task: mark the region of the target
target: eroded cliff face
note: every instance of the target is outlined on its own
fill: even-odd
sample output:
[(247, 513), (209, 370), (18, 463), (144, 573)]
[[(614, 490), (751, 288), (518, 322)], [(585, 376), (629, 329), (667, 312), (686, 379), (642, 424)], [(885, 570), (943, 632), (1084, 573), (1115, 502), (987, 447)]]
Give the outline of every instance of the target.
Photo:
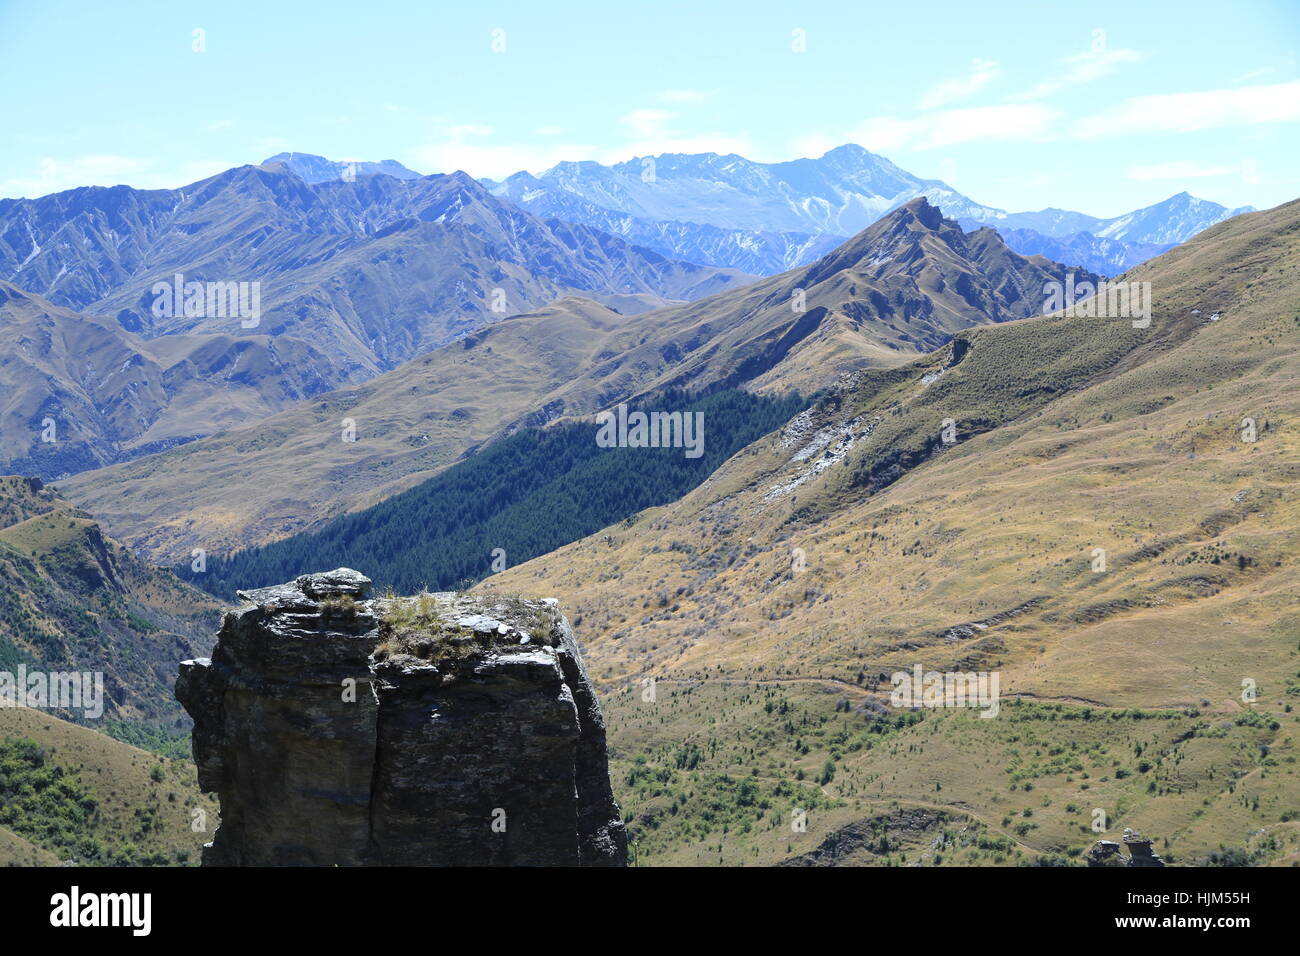
[(626, 835), (609, 783), (603, 718), (569, 624), (553, 601), (506, 600), (446, 593), (407, 598), (369, 598), (370, 580), (353, 570), (339, 569), (274, 587), (238, 593), (245, 605), (226, 614), (212, 658), (182, 663), (175, 694), (194, 719), (193, 748), (202, 790), (219, 794), (222, 823), (204, 852), (203, 865), (626, 865)]

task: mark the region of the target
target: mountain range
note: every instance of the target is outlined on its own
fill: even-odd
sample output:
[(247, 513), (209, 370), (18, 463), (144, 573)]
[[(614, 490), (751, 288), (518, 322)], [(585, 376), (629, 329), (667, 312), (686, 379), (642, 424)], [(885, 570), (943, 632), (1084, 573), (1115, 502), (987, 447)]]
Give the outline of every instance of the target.
[[(493, 197), (464, 173), (402, 180), (385, 174), (311, 185), (281, 164), (235, 169), (179, 190), (83, 188), (34, 200), (0, 200), (0, 295), (21, 346), (6, 357), (2, 373), (13, 391), (5, 399), (4, 460), (49, 479), (241, 424), (329, 390), (367, 379), (501, 318), (577, 293), (629, 314), (741, 285), (752, 277), (730, 270), (671, 260), (587, 226), (537, 218)], [(218, 284), (241, 283), (248, 316), (202, 298), (192, 310), (171, 289), (197, 281), (210, 298)], [(62, 427), (62, 445), (38, 440), (47, 417)]]
[[(421, 176), (391, 160), (345, 164), (304, 153), (285, 153), (176, 190), (83, 188), (30, 200), (0, 200), (0, 306), (20, 332), (20, 344), (0, 369), (13, 394), (5, 401), (0, 463), (50, 479), (125, 460), (253, 422), (317, 395), (364, 381), (503, 318), (534, 311), (567, 296), (580, 296), (628, 315), (742, 286), (756, 273), (780, 272), (819, 260), (845, 241), (840, 232), (865, 228), (891, 209), (922, 196), (971, 231), (991, 222), (1012, 249), (1105, 274), (1153, 255), (1234, 211), (1186, 195), (1108, 221), (1059, 209), (1013, 214), (974, 203), (937, 180), (922, 180), (858, 146), (843, 146), (819, 158), (764, 165), (733, 155), (668, 155), (618, 164), (562, 163), (536, 177), (524, 173), (483, 185), (463, 173)], [(159, 304), (158, 289), (179, 281), (257, 285), (259, 316), (254, 320)], [(61, 442), (41, 441), (46, 420), (63, 427)]]
[(352, 179), (376, 175), (386, 175), (401, 179), (417, 179), (423, 177), (393, 159), (374, 162), (364, 161), (336, 161), (312, 154), (292, 152), (282, 152), (265, 160), (262, 165), (281, 164), (288, 168), (306, 182), (311, 184)]
[[(1042, 311), (1044, 283), (1095, 280), (1096, 276), (1010, 251), (992, 228), (966, 233), (921, 197), (900, 208), (813, 264), (694, 302), (633, 316), (622, 316), (592, 301), (574, 298), (498, 322), (358, 386), (336, 390), (252, 424), (133, 461), (72, 476), (59, 486), (106, 522), (115, 534), (158, 561), (179, 560), (196, 547), (222, 554), (317, 526), (338, 513), (374, 503), (446, 467), (484, 442), (517, 428), (588, 414), (624, 401), (672, 389), (698, 393), (725, 388), (810, 394), (863, 367), (889, 367), (939, 347), (961, 329), (1037, 315)], [(340, 441), (344, 418), (356, 423), (356, 441)]]
[(536, 176), (522, 171), (500, 181), (484, 181), (491, 191), (530, 211), (592, 225), (673, 256), (767, 274), (807, 263), (826, 251), (824, 243), (856, 233), (896, 207), (922, 195), (965, 227), (994, 226), (1017, 253), (1036, 254), (1112, 276), (1186, 239), (1205, 228), (1250, 208), (1230, 209), (1183, 193), (1150, 207), (1108, 220), (1059, 209), (1013, 213), (974, 202), (941, 181), (919, 178), (861, 147), (849, 143), (818, 157), (764, 165), (733, 154), (676, 154), (635, 158), (609, 167), (592, 161), (560, 163)]

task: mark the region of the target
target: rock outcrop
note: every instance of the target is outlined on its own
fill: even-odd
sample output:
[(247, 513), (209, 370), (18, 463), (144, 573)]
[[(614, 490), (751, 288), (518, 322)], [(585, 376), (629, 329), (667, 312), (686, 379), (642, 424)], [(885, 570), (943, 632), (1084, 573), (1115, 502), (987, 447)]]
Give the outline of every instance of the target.
[(1154, 852), (1152, 840), (1143, 836), (1137, 831), (1126, 829), (1123, 835), (1123, 841), (1129, 852), (1128, 867), (1163, 867), (1165, 864), (1161, 857)]
[(194, 718), (193, 747), (201, 788), (219, 795), (222, 823), (202, 856), (204, 865), (626, 865), (626, 835), (609, 781), (603, 718), (571, 628), (554, 603), (446, 593), (369, 599), (370, 580), (349, 568), (301, 577), (289, 584), (238, 593), (245, 605), (226, 614), (212, 658), (182, 663), (175, 694)]
[(1086, 857), (1087, 867), (1124, 867), (1128, 865), (1127, 861), (1122, 852), (1119, 843), (1112, 841), (1096, 841), (1090, 849)]
[(1139, 832), (1126, 828), (1123, 833), (1123, 843), (1130, 853), (1127, 857), (1122, 853), (1120, 843), (1113, 841), (1096, 841), (1085, 857), (1088, 867), (1163, 867), (1166, 863), (1154, 852), (1151, 840), (1142, 836)]

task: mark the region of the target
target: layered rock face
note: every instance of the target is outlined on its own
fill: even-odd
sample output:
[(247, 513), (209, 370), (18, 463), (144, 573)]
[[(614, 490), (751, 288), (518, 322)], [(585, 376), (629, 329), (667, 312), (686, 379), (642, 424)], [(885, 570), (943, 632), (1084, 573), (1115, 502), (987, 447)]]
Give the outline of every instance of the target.
[(238, 593), (245, 605), (226, 614), (212, 658), (182, 663), (175, 694), (194, 719), (193, 749), (201, 787), (221, 799), (221, 824), (203, 856), (205, 865), (626, 865), (626, 834), (609, 783), (603, 718), (570, 626), (554, 603), (445, 593), (370, 600), (370, 580), (353, 570), (301, 576), (294, 583)]

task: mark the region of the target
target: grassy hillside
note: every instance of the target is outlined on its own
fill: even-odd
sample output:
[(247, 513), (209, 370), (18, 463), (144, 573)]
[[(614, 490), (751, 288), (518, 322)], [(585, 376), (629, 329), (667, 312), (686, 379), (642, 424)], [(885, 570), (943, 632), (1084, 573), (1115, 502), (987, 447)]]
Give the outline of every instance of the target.
[(124, 744), (94, 730), (68, 723), (41, 711), (0, 709), (0, 865), (53, 865), (62, 862), (84, 865), (197, 865), (202, 844), (210, 840), (219, 818), (215, 799), (199, 794), (194, 767), (189, 759), (171, 759)]
[[(776, 863), (894, 866), (935, 865), (1077, 865), (1092, 842), (1133, 827), (1155, 838), (1157, 852), (1173, 864), (1300, 864), (1300, 784), (1295, 763), (1300, 717), (1177, 709), (1077, 707), (1061, 702), (1012, 701), (997, 720), (960, 710), (890, 711), (881, 698), (854, 685), (792, 678), (768, 682), (660, 680), (651, 703), (639, 683), (603, 698), (612, 741), (611, 773), (617, 798), (628, 822), (635, 862), (642, 865), (770, 865)], [(1108, 836), (1092, 831), (1094, 808), (1107, 813)], [(798, 810), (805, 810), (803, 831), (794, 827)]]
[[(613, 709), (611, 739), (633, 760), (652, 740), (669, 747), (678, 725), (736, 724), (729, 741), (763, 765), (784, 752), (786, 741), (746, 722), (744, 696), (769, 683), (829, 682), (863, 721), (882, 707), (889, 673), (913, 667), (998, 671), (1003, 696), (1058, 709), (1035, 721), (1032, 737), (1011, 727), (1019, 710), (985, 721), (968, 712), (925, 711), (887, 762), (861, 747), (825, 789), (830, 797), (863, 801), (844, 811), (854, 826), (908, 802), (970, 813), (1022, 843), (1024, 855), (1065, 853), (1097, 835), (1077, 830), (1094, 809), (1170, 843), (1182, 861), (1228, 851), (1262, 862), (1291, 860), (1300, 792), (1294, 773), (1294, 705), (1300, 697), (1299, 507), (1300, 202), (1222, 223), (1126, 277), (1152, 283), (1155, 319), (1147, 330), (1122, 319), (1052, 317), (972, 330), (941, 351), (895, 371), (863, 373), (785, 428), (743, 450), (686, 498), (494, 577), (479, 587), (556, 595), (575, 618), (593, 674), (610, 691), (649, 678), (703, 683), (715, 696), (684, 698), (640, 728)], [(643, 861), (678, 858), (690, 840), (674, 836), (646, 844)], [(618, 795), (635, 807), (642, 798), (627, 784)], [(1253, 682), (1258, 699), (1243, 701), (1243, 682)], [(1254, 441), (1242, 440), (1246, 418), (1254, 420)], [(1091, 746), (1095, 758), (1066, 759)]]

